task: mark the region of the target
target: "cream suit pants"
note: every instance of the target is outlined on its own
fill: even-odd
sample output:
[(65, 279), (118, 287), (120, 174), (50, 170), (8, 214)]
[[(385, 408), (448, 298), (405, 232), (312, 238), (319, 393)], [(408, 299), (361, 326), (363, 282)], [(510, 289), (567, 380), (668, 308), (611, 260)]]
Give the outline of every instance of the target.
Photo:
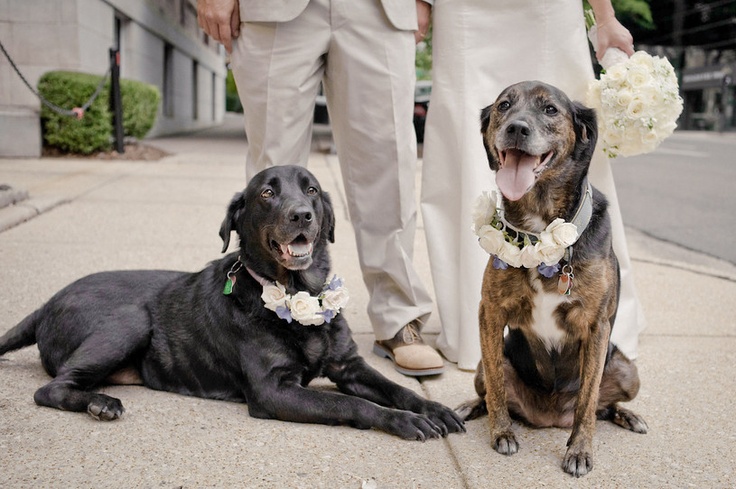
[(370, 295), (368, 312), (377, 340), (391, 339), (405, 324), (416, 319), (425, 322), (432, 308), (431, 298), (419, 279), (412, 264), (417, 213), (415, 183), (417, 165), (416, 140), (413, 127), (414, 71), (415, 50), (413, 31), (395, 29), (389, 22), (378, 0), (311, 0), (303, 12), (292, 21), (276, 23), (243, 23), (233, 52), (231, 65), (245, 113), (246, 134), (249, 142), (245, 175), (249, 179), (257, 172), (272, 165), (293, 164), (306, 165), (310, 149), (314, 106), (320, 83), (323, 82), (351, 220), (354, 228), (362, 274)]

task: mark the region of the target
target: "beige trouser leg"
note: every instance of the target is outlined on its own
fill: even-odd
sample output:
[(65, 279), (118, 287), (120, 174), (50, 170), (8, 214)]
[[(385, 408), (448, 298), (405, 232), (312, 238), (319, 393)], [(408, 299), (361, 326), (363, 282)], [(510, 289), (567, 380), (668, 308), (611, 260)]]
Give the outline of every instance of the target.
[(364, 280), (370, 294), (368, 312), (378, 340), (391, 338), (407, 323), (415, 319), (425, 321), (431, 310), (431, 298), (418, 278), (412, 263), (416, 216), (415, 174), (416, 170), (416, 142), (412, 125), (413, 107), (414, 44), (412, 31), (399, 31), (391, 26), (377, 0), (356, 2), (345, 0), (312, 0), (306, 10), (294, 21), (276, 24), (244, 23), (233, 57), (233, 70), (244, 107), (249, 148), (247, 167), (247, 177), (268, 166), (278, 164), (306, 164), (309, 151), (314, 100), (323, 75), (330, 116)]

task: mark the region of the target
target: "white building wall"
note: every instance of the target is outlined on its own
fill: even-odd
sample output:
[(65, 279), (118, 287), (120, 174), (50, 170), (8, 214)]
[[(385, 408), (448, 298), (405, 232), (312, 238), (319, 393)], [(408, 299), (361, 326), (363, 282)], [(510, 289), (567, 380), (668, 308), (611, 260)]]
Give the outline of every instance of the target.
[[(116, 13), (124, 19), (121, 31), (121, 77), (142, 81), (156, 85), (163, 94), (165, 44), (174, 47), (173, 114), (170, 118), (159, 108), (157, 120), (149, 136), (187, 131), (219, 124), (224, 116), (226, 70), (222, 48), (204, 42), (204, 36), (196, 27), (195, 0), (0, 0), (0, 40), (24, 76), (35, 90), (40, 77), (48, 71), (67, 70), (103, 75), (109, 69), (109, 49), (114, 46)], [(0, 52), (0, 157), (38, 157), (41, 151), (40, 101), (23, 83), (4, 55)], [(193, 60), (197, 60), (197, 118), (193, 118)]]

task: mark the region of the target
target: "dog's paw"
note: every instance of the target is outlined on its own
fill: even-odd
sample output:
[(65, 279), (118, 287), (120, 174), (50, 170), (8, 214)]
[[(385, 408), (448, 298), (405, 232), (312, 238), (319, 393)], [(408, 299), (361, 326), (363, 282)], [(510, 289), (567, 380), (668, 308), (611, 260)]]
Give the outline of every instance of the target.
[(580, 477), (586, 475), (592, 470), (593, 466), (592, 456), (590, 452), (584, 450), (580, 451), (569, 448), (564, 456), (562, 467), (564, 471), (576, 477)]
[(619, 407), (616, 412), (612, 420), (617, 425), (637, 433), (644, 434), (648, 433), (648, 426), (645, 420), (640, 416), (630, 410)]
[(518, 452), (519, 448), (518, 442), (514, 434), (511, 430), (508, 430), (494, 435), (492, 441), (492, 447), (499, 453), (505, 455), (512, 455)]
[(119, 418), (124, 412), (123, 406), (120, 400), (103, 394), (98, 394), (90, 401), (87, 407), (87, 412), (95, 419), (103, 421), (111, 421)]
[(442, 404), (429, 401), (423, 412), (441, 431), (443, 437), (450, 433), (466, 432), (463, 419), (454, 411)]
[(488, 414), (485, 399), (477, 398), (470, 401), (467, 401), (455, 408), (455, 412), (459, 417), (465, 421), (473, 420), (479, 418)]
[(442, 437), (442, 429), (438, 426), (427, 416), (406, 411), (395, 410), (385, 421), (387, 422), (381, 428), (387, 432), (408, 440), (426, 441), (427, 439), (438, 438)]

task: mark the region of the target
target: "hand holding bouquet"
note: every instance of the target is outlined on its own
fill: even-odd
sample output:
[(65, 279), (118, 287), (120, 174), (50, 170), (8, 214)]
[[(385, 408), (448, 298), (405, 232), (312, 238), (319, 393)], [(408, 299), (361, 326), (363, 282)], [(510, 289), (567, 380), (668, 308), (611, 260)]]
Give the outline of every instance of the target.
[[(588, 89), (587, 104), (598, 111), (599, 139), (606, 154), (611, 158), (619, 156), (630, 156), (651, 152), (676, 129), (676, 121), (682, 111), (683, 105), (674, 69), (666, 58), (654, 57), (643, 51), (636, 52), (630, 58), (618, 48), (609, 48), (601, 60), (601, 66), (605, 69), (600, 78), (591, 82)], [(597, 50), (597, 30), (592, 12), (586, 11), (586, 18), (589, 28), (589, 38), (593, 47)]]

